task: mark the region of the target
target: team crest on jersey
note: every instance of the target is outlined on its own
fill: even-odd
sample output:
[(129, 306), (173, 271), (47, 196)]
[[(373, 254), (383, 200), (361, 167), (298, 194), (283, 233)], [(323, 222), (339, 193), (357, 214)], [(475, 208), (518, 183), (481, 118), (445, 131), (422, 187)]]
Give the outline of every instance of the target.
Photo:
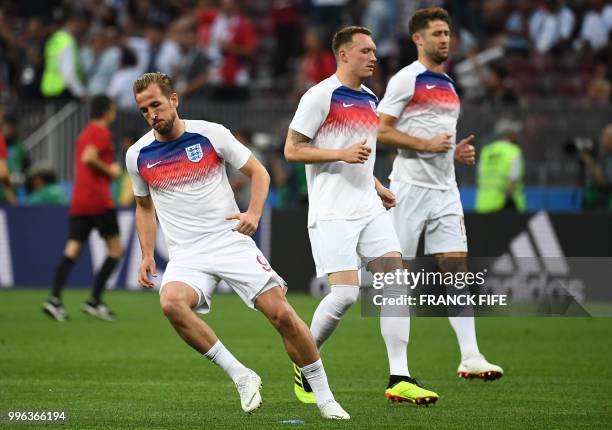
[(202, 148), (200, 144), (196, 144), (185, 148), (186, 152), (189, 160), (195, 163), (199, 162), (203, 157), (203, 152)]
[(376, 115), (378, 115), (376, 103), (374, 101), (370, 100), (369, 99), (369, 103), (372, 109)]

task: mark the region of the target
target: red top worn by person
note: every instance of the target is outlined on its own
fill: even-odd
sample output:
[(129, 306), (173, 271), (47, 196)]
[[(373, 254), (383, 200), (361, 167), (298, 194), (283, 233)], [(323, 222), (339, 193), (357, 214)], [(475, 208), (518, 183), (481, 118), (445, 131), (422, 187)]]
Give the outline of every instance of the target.
[(114, 151), (112, 143), (111, 132), (106, 128), (91, 122), (82, 132), (78, 138), (76, 146), (75, 169), (75, 181), (70, 210), (70, 215), (91, 215), (103, 213), (114, 208), (110, 191), (111, 177), (85, 164), (82, 159), (83, 152), (87, 146), (92, 145), (96, 147), (100, 160), (109, 165), (113, 163)]

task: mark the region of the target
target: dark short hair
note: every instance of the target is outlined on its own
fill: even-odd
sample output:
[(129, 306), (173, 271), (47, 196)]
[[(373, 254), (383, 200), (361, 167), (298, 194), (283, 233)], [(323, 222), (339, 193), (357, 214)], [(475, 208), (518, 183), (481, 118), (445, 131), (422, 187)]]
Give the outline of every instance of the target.
[(332, 41), (332, 50), (336, 56), (337, 56), (340, 49), (343, 45), (352, 42), (353, 35), (358, 33), (360, 34), (364, 34), (368, 36), (372, 35), (371, 31), (365, 27), (355, 26), (348, 26), (341, 29), (334, 34)]
[(102, 118), (106, 114), (113, 104), (113, 102), (108, 96), (104, 95), (96, 95), (91, 99), (90, 104), (90, 118), (97, 119)]
[(439, 20), (447, 23), (450, 28), (451, 22), (450, 17), (448, 13), (445, 9), (438, 7), (432, 7), (430, 8), (420, 9), (416, 11), (410, 20), (409, 25), (409, 31), (411, 35), (420, 31), (428, 28), (430, 22)]
[(136, 56), (133, 50), (129, 47), (123, 44), (120, 48), (121, 55), (120, 66), (123, 67), (132, 67), (137, 65), (138, 61)]
[(134, 82), (133, 88), (134, 96), (145, 90), (149, 85), (153, 83), (157, 84), (162, 92), (166, 97), (170, 97), (175, 91), (173, 85), (172, 79), (167, 75), (163, 73), (159, 72), (154, 72), (150, 73), (146, 73), (142, 75)]

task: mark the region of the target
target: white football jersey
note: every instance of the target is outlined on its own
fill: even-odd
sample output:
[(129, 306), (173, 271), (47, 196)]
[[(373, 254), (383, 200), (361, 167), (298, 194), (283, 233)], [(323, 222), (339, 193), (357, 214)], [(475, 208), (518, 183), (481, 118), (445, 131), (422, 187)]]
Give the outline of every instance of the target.
[(355, 219), (368, 215), (377, 210), (384, 211), (382, 203), (376, 192), (373, 172), (375, 160), (377, 132), (379, 122), (377, 108), (378, 99), (370, 90), (362, 85), (360, 92), (344, 86), (334, 74), (308, 90), (302, 97), (297, 110), (289, 128), (298, 132), (312, 139), (312, 145), (322, 149), (339, 149), (346, 148), (365, 140), (372, 151), (365, 164), (352, 164), (340, 161), (334, 162), (307, 164), (306, 169), (309, 203), (308, 226), (313, 226), (317, 220), (346, 219)]
[(138, 196), (151, 195), (171, 258), (178, 250), (188, 251), (206, 239), (208, 233), (220, 231), (224, 229), (230, 230), (237, 224), (237, 220), (225, 220), (227, 216), (239, 212), (232, 190), (227, 179), (225, 166), (226, 162), (238, 169), (244, 166), (251, 154), (250, 150), (236, 140), (229, 130), (222, 125), (210, 122), (185, 120), (186, 130), (177, 140), (161, 142), (155, 139), (153, 129), (128, 149), (126, 156), (126, 166), (132, 181), (134, 194)]
[(378, 108), (379, 112), (398, 118), (396, 128), (403, 133), (417, 138), (428, 139), (440, 133), (450, 133), (453, 146), (447, 153), (436, 153), (399, 149), (389, 178), (394, 181), (409, 183), (424, 187), (445, 190), (456, 186), (454, 163), (454, 153), (456, 141), (456, 127), (460, 109), (460, 101), (453, 81), (448, 75), (431, 72), (420, 62), (416, 61), (402, 69), (391, 78)]

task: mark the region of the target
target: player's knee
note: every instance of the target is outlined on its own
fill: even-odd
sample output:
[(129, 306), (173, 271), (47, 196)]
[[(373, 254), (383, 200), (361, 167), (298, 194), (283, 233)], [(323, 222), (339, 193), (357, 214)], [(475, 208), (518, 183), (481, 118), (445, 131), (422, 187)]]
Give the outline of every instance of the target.
[(169, 295), (165, 295), (160, 298), (160, 305), (162, 310), (164, 314), (169, 320), (174, 321), (178, 321), (182, 319), (185, 313), (190, 311), (189, 307), (184, 301), (179, 298), (175, 296)]
[(81, 250), (81, 243), (75, 240), (70, 240), (66, 245), (64, 252), (65, 256), (74, 260), (75, 260), (79, 257)]
[(467, 272), (467, 262), (466, 257), (459, 256), (455, 256), (437, 255), (436, 259), (438, 266), (441, 272), (445, 273), (449, 273)]
[(288, 306), (283, 306), (277, 310), (270, 316), (270, 320), (273, 326), (278, 330), (282, 332), (293, 331), (297, 326), (297, 316), (293, 310)]
[(333, 294), (334, 298), (334, 302), (336, 306), (338, 311), (343, 314), (358, 300), (359, 294), (359, 288), (352, 286), (333, 286), (330, 294)]

